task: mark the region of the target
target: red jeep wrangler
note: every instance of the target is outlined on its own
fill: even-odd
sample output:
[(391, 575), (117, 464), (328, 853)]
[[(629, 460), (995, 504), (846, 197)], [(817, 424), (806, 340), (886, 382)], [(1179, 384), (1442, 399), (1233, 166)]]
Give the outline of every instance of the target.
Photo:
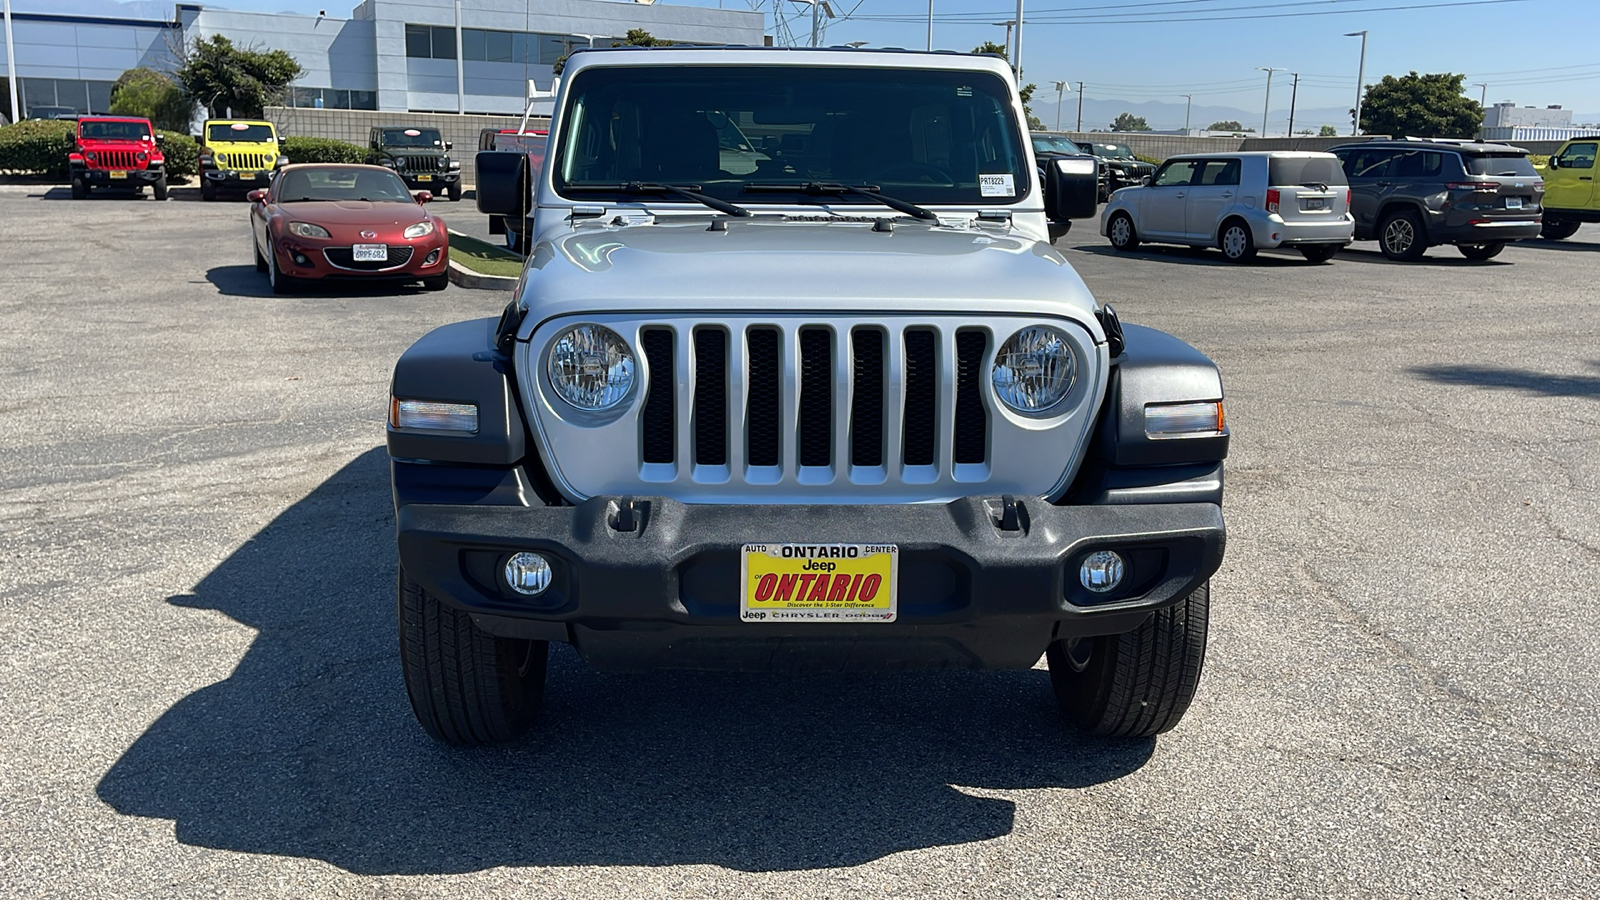
[(168, 189), (163, 154), (156, 141), (155, 132), (149, 120), (135, 117), (87, 116), (78, 120), (75, 149), (68, 155), (73, 199), (84, 199), (92, 187), (128, 189), (141, 192), (146, 185), (152, 186), (155, 200), (167, 200)]

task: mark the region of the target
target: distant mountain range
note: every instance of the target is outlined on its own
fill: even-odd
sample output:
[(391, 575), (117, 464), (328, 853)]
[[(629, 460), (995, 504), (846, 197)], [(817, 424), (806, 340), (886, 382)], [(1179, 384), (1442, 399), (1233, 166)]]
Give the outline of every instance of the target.
[[(1154, 101), (1134, 102), (1088, 96), (1083, 101), (1082, 130), (1109, 130), (1111, 121), (1124, 112), (1144, 118), (1151, 129), (1159, 131), (1177, 130), (1184, 127), (1186, 104)], [(1260, 132), (1262, 125), (1262, 109), (1250, 111), (1234, 107), (1196, 104), (1189, 112), (1190, 128), (1203, 129), (1217, 121), (1237, 121), (1246, 128)], [(1310, 129), (1315, 134), (1324, 124), (1334, 126), (1342, 134), (1348, 134), (1351, 124), (1348, 107), (1296, 108), (1294, 112), (1294, 130)], [(1056, 129), (1056, 92), (1035, 92), (1031, 109), (1047, 129)], [(1078, 105), (1075, 96), (1069, 93), (1063, 97), (1060, 119), (1061, 130), (1073, 130), (1078, 120)], [(1269, 118), (1268, 133), (1282, 136), (1288, 125), (1289, 108), (1286, 103), (1281, 107), (1275, 106)]]

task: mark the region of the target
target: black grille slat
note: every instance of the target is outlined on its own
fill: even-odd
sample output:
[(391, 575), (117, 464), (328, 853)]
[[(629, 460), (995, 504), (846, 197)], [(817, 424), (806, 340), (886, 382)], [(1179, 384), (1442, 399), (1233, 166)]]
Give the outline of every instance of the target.
[(675, 458), (675, 413), (674, 342), (673, 333), (666, 329), (647, 329), (642, 333), (641, 344), (650, 375), (650, 384), (641, 416), (643, 462), (648, 463), (672, 463)]
[(778, 330), (770, 328), (753, 328), (747, 332), (748, 365), (747, 458), (750, 466), (778, 466), (780, 459), (780, 425), (782, 417), (781, 360)]
[(957, 363), (956, 384), (956, 410), (954, 438), (954, 463), (959, 464), (982, 464), (986, 459), (987, 418), (980, 392), (980, 375), (988, 338), (983, 332), (969, 330), (959, 332), (956, 336)]
[(807, 328), (800, 331), (800, 372), (798, 438), (800, 466), (827, 466), (831, 463), (833, 406), (832, 399), (833, 357), (831, 331), (820, 328)]
[(883, 465), (884, 370), (884, 335), (879, 329), (863, 327), (852, 332), (854, 390), (851, 413), (851, 465), (873, 467)]
[(727, 348), (726, 333), (718, 329), (708, 328), (697, 330), (694, 334), (696, 357), (696, 380), (694, 399), (695, 462), (699, 465), (722, 466), (727, 464)]
[(383, 261), (355, 261), (353, 257), (353, 248), (328, 247), (323, 250), (324, 255), (331, 264), (340, 268), (359, 271), (375, 271), (403, 266), (409, 262), (413, 254), (413, 248), (408, 246), (390, 246), (387, 250), (387, 259)]
[(933, 331), (919, 329), (905, 331), (905, 404), (903, 429), (904, 464), (913, 466), (932, 465), (935, 461), (937, 425), (937, 385), (938, 381), (936, 340)]

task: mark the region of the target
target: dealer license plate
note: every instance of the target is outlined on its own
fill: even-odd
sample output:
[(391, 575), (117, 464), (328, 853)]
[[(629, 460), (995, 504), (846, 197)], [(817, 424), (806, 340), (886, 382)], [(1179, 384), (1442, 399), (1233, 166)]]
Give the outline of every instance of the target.
[(1326, 200), (1323, 198), (1306, 198), (1304, 201), (1304, 209), (1307, 211), (1320, 211), (1326, 209)]
[(1505, 200), (1505, 209), (1523, 209), (1523, 199), (1520, 197), (1507, 197)]
[(127, 171), (117, 170), (112, 170), (108, 172), (109, 179), (126, 179), (128, 175)]
[(353, 249), (353, 261), (364, 262), (387, 262), (388, 251), (387, 244), (354, 244)]
[(416, 176), (417, 181), (422, 182), (430, 182), (433, 180), (433, 176), (429, 174), (423, 174)]
[(898, 548), (894, 545), (866, 544), (746, 544), (742, 549), (741, 620), (748, 622), (830, 622), (835, 623), (894, 622), (897, 615)]

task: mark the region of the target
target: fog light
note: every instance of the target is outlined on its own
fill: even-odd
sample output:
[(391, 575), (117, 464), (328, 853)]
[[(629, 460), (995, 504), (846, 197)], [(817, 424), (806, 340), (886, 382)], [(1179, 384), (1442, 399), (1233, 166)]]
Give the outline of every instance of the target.
[(1080, 582), (1088, 590), (1098, 593), (1104, 593), (1115, 589), (1120, 583), (1124, 574), (1124, 562), (1121, 556), (1114, 551), (1102, 550), (1089, 554), (1080, 565)]
[(539, 554), (528, 552), (519, 552), (510, 557), (505, 565), (504, 574), (507, 585), (517, 593), (530, 596), (538, 595), (548, 588), (552, 579), (552, 570), (547, 560)]
[(307, 267), (311, 266), (311, 262), (308, 257), (297, 251), (291, 253), (292, 260), (295, 264), (302, 267)]
[(431, 266), (438, 263), (441, 253), (441, 249), (434, 249), (425, 259), (423, 265), (426, 266)]

